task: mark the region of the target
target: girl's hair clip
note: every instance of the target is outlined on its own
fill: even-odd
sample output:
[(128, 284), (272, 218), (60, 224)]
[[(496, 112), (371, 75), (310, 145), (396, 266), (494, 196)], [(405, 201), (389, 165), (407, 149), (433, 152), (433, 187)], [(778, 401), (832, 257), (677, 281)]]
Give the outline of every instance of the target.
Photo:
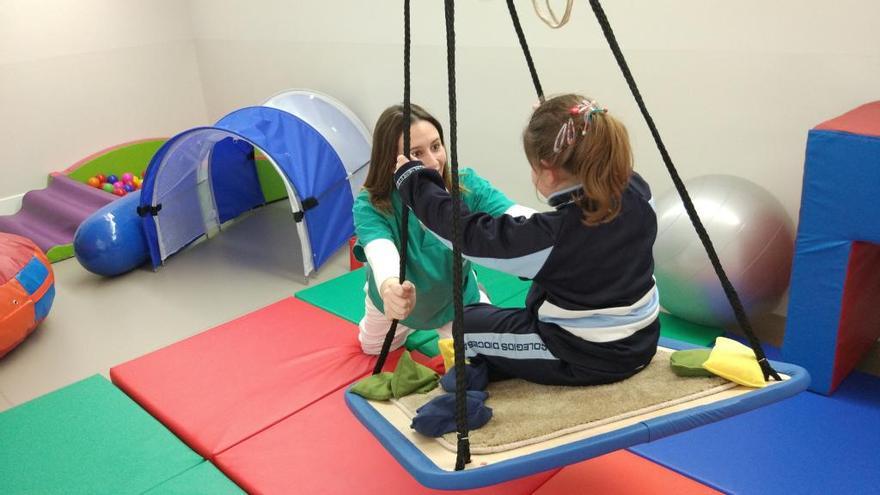
[(554, 153), (558, 153), (563, 149), (573, 143), (575, 139), (575, 118), (580, 118), (584, 121), (580, 134), (585, 136), (592, 119), (593, 115), (599, 113), (607, 113), (607, 108), (599, 107), (595, 100), (583, 100), (576, 105), (569, 108), (569, 118), (564, 122), (559, 131), (554, 142)]

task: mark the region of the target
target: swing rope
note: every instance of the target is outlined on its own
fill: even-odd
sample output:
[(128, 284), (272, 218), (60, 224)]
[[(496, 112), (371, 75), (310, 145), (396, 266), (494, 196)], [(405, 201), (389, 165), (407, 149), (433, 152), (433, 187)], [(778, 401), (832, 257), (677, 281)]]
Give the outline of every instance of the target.
[[(403, 64), (404, 72), (403, 121), (403, 155), (409, 158), (411, 145), (410, 140), (411, 113), (410, 90), (410, 47), (411, 43), (410, 24), (410, 0), (404, 0), (404, 60)], [(409, 207), (403, 204), (400, 230), (401, 234), (401, 240), (399, 274), (399, 281), (401, 285), (405, 280), (408, 242)], [(394, 319), (385, 337), (372, 374), (375, 375), (380, 373), (387, 359), (395, 335), (399, 320)]]
[(713, 244), (704, 226), (697, 213), (689, 194), (672, 161), (644, 102), (599, 0), (590, 0), (589, 2), (611, 50), (649, 128), (676, 189), (680, 196), (690, 219), (710, 259), (711, 263), (735, 314), (738, 323), (745, 334), (762, 370), (765, 380), (772, 378), (781, 382), (780, 376), (771, 366), (764, 353), (759, 340), (755, 336), (738, 294), (724, 271)]
[[(453, 333), (456, 379), (456, 402), (457, 452), (455, 470), (462, 470), (470, 460), (466, 402), (463, 327), (461, 228), (461, 201), (457, 152), (457, 136), (455, 74), (454, 0), (444, 0), (447, 44), (447, 65), (450, 132), (450, 160), (452, 183), (451, 194), (453, 202), (452, 234), (453, 256), (453, 298), (454, 306)], [(651, 132), (665, 165), (682, 200), (691, 221), (707, 253), (729, 301), (767, 380), (771, 377), (780, 382), (780, 376), (770, 365), (753, 330), (737, 293), (723, 269), (713, 244), (697, 213), (689, 194), (673, 163), (639, 91), (599, 0), (588, 0), (621, 71)], [(404, 155), (408, 157), (410, 152), (410, 1), (404, 0), (404, 96), (403, 139)], [(540, 101), (544, 102), (544, 95), (513, 1), (507, 0), (510, 15)], [(405, 281), (405, 266), (407, 253), (409, 208), (403, 206), (400, 282)], [(387, 357), (399, 320), (394, 320), (387, 334), (373, 373), (379, 373)], [(566, 22), (570, 10), (566, 8)]]
[(453, 329), (454, 367), (456, 374), (456, 389), (455, 393), (456, 405), (455, 415), (457, 430), (457, 446), (455, 470), (463, 470), (466, 464), (470, 462), (470, 447), (468, 433), (467, 417), (465, 356), (463, 330), (463, 319), (462, 268), (463, 262), (461, 248), (462, 243), (461, 220), (461, 199), (457, 153), (457, 115), (455, 61), (454, 0), (445, 0), (445, 9), (447, 52), (448, 97), (450, 126), (450, 158), (452, 186), (451, 194), (453, 207), (452, 220), (453, 268), (453, 294), (454, 310)]
[(539, 101), (543, 103), (545, 99), (543, 90), (541, 86), (537, 72), (523, 31), (519, 19), (513, 0), (507, 0), (507, 4), (511, 19), (528, 67)]

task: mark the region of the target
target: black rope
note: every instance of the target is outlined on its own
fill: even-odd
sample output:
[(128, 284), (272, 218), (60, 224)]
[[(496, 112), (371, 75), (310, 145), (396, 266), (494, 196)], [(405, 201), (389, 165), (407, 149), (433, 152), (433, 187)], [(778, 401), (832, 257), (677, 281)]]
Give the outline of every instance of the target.
[(540, 102), (543, 103), (545, 99), (543, 90), (540, 83), (537, 72), (523, 31), (519, 19), (513, 0), (507, 0), (507, 4), (510, 15), (512, 21), (531, 75), (533, 84)]
[(599, 0), (590, 0), (590, 4), (601, 27), (607, 41), (647, 124), (653, 136), (667, 169), (682, 200), (693, 225), (707, 253), (736, 316), (738, 322), (745, 334), (763, 372), (766, 381), (771, 377), (778, 381), (782, 380), (777, 372), (772, 368), (763, 351), (760, 342), (755, 336), (738, 294), (725, 273), (711, 240), (695, 209), (687, 190), (674, 165), (668, 153), (651, 116), (648, 111), (602, 7)]
[(445, 0), (446, 35), (447, 39), (447, 62), (450, 129), (450, 159), (452, 182), (451, 194), (453, 203), (452, 224), (453, 266), (453, 300), (454, 304), (453, 341), (456, 378), (456, 404), (457, 452), (455, 470), (463, 470), (466, 464), (470, 462), (470, 447), (468, 437), (465, 366), (464, 360), (462, 275), (461, 230), (461, 203), (457, 154), (456, 93), (455, 64), (454, 0)]
[[(403, 156), (410, 157), (410, 131), (411, 113), (410, 90), (410, 47), (411, 43), (410, 28), (410, 0), (404, 0), (404, 85), (403, 108)], [(401, 284), (405, 281), (406, 273), (406, 265), (408, 246), (408, 238), (409, 208), (404, 204), (402, 208), (402, 214), (400, 230), (401, 234), (401, 240), (399, 274), (399, 280)], [(386, 335), (379, 355), (373, 370), (374, 375), (380, 373), (385, 363), (400, 320), (394, 319)]]

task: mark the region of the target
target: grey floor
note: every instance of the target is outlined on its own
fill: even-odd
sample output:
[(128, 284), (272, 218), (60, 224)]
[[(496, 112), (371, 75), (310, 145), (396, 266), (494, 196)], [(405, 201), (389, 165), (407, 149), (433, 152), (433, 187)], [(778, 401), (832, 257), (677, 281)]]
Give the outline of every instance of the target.
[[(99, 277), (84, 270), (74, 258), (53, 264), (56, 280), (56, 298), (49, 316), (27, 340), (0, 360), (0, 412), (94, 374), (107, 375), (111, 367), (176, 342), (291, 295), (306, 286), (296, 261), (301, 254), (286, 204), (281, 202), (253, 212), (208, 241), (192, 246), (172, 257), (157, 271), (142, 269), (111, 279)], [(335, 277), (348, 269), (348, 249), (342, 248), (310, 280), (311, 285)]]

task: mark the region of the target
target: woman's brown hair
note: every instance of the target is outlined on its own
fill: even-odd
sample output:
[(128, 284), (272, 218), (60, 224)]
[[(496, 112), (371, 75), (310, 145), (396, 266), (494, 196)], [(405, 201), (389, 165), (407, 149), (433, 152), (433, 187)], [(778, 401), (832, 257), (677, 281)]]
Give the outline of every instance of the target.
[[(382, 213), (391, 213), (391, 194), (393, 187), (393, 177), (397, 157), (400, 153), (398, 148), (404, 125), (404, 113), (402, 105), (395, 105), (386, 109), (379, 117), (374, 128), (370, 164), (369, 170), (363, 187), (369, 192), (372, 205)], [(426, 121), (432, 124), (438, 131), (441, 142), (445, 145), (442, 125), (434, 116), (416, 104), (411, 104), (411, 125), (419, 121)], [(450, 166), (444, 166), (443, 176), (447, 189), (451, 189)]]
[[(523, 142), (527, 159), (533, 168), (546, 167), (561, 168), (581, 181), (585, 194), (576, 201), (584, 212), (584, 224), (595, 225), (612, 221), (620, 213), (622, 195), (627, 186), (633, 170), (631, 149), (626, 128), (622, 123), (604, 111), (593, 111), (584, 104), (588, 99), (580, 95), (568, 94), (548, 99), (535, 110), (523, 134)], [(572, 142), (560, 137), (560, 130), (571, 118), (574, 125)], [(582, 111), (579, 115), (576, 111), (579, 105)], [(585, 114), (589, 115), (588, 120), (583, 119)]]

